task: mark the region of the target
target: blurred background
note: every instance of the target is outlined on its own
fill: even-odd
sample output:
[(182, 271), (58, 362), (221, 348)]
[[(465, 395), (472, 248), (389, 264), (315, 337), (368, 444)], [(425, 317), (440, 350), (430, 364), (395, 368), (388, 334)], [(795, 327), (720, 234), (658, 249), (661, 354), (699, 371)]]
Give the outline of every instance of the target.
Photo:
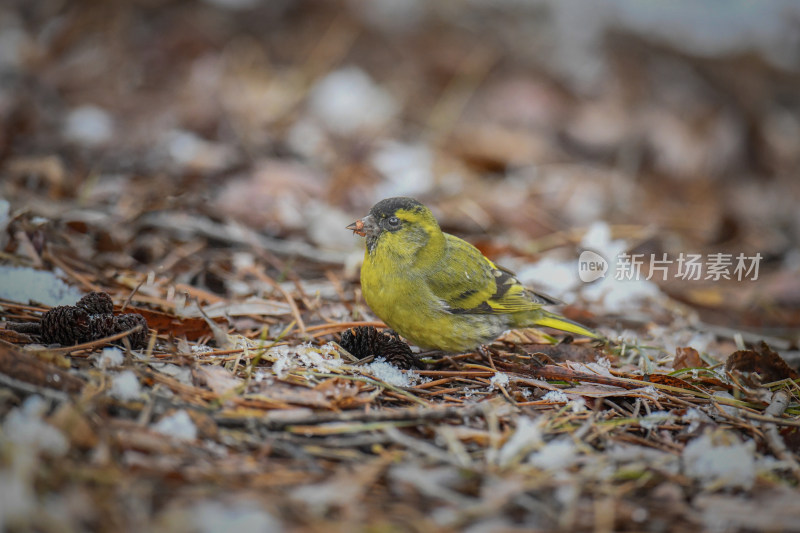
[[(150, 0), (11, 0), (0, 5), (0, 187), (8, 232), (23, 231), (35, 247), (47, 239), (81, 261), (109, 271), (156, 271), (230, 297), (237, 293), (228, 275), (248, 250), (265, 249), (276, 258), (265, 262), (271, 276), (288, 270), (305, 279), (324, 278), (326, 271), (342, 268), (355, 281), (361, 243), (343, 228), (385, 196), (411, 195), (432, 207), (444, 229), (469, 239), (531, 284), (600, 314), (632, 315), (633, 305), (667, 296), (694, 309), (702, 321), (720, 327), (742, 327), (790, 338), (800, 327), (800, 3), (793, 0), (674, 2), (549, 0), (374, 0), (370, 1)], [(645, 254), (719, 253), (763, 255), (758, 281), (660, 281), (583, 287), (577, 279), (576, 257), (585, 246), (609, 255), (623, 250)], [(17, 243), (3, 236), (6, 253), (18, 253)]]

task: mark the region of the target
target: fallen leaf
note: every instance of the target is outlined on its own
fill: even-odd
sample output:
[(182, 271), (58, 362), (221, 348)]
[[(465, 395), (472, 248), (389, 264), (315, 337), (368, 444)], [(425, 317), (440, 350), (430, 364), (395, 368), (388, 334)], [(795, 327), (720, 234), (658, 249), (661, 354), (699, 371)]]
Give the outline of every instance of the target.
[(757, 350), (739, 350), (730, 355), (725, 364), (725, 369), (729, 372), (736, 371), (744, 373), (757, 373), (761, 376), (763, 384), (778, 381), (789, 378), (796, 379), (799, 377), (797, 372), (790, 368), (785, 361), (763, 341)]
[(686, 368), (698, 368), (706, 366), (695, 349), (691, 347), (678, 347), (676, 350), (676, 355), (673, 364), (673, 370), (680, 370)]

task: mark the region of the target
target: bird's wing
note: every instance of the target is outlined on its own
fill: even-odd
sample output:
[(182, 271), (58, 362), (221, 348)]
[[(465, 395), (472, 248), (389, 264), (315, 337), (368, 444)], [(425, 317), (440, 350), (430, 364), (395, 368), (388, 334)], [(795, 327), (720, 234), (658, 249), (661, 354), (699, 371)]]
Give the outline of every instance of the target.
[(534, 292), (522, 286), (511, 272), (497, 266), (483, 255), (478, 249), (462, 240), (447, 234), (447, 250), (443, 260), (448, 266), (437, 271), (429, 277), (428, 284), (435, 296), (443, 302), (451, 313), (488, 314), (500, 314), (524, 312), (539, 309), (544, 305), (557, 304), (557, 300)]

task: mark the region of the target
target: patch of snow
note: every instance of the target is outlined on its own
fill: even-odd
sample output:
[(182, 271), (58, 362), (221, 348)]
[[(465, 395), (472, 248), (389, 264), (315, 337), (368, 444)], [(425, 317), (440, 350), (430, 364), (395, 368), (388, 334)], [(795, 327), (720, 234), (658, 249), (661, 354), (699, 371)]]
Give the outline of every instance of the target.
[(596, 221), (587, 230), (582, 239), (580, 245), (582, 248), (589, 249), (598, 253), (608, 260), (616, 257), (627, 249), (626, 241), (620, 239), (616, 240), (612, 239), (611, 229), (608, 223), (604, 221)]
[(409, 370), (404, 371), (381, 358), (377, 358), (371, 363), (364, 366), (365, 370), (379, 380), (396, 387), (411, 387), (431, 380), (428, 378), (422, 379), (416, 372)]
[(548, 443), (542, 448), (530, 456), (529, 461), (531, 464), (539, 468), (551, 471), (560, 471), (570, 466), (576, 461), (578, 454), (575, 444), (570, 439), (557, 439)]
[(119, 348), (113, 347), (106, 347), (95, 359), (95, 363), (97, 367), (103, 369), (120, 367), (124, 361), (124, 354)]
[(568, 405), (573, 413), (580, 413), (586, 411), (587, 409), (585, 400), (581, 397), (568, 401)]
[(112, 378), (112, 386), (109, 394), (122, 401), (130, 401), (139, 399), (142, 393), (142, 389), (137, 376), (132, 370), (126, 370), (116, 375)]
[(575, 295), (573, 291), (581, 285), (577, 260), (563, 260), (546, 257), (533, 264), (527, 265), (518, 270), (517, 278), (521, 283), (539, 288), (544, 292), (569, 303), (575, 301)]
[(501, 448), (498, 455), (498, 465), (505, 466), (511, 464), (517, 459), (531, 450), (542, 445), (543, 441), (542, 430), (542, 420), (533, 419), (524, 416), (517, 419), (517, 429)]
[(309, 104), (311, 112), (331, 131), (339, 134), (348, 135), (364, 130), (372, 130), (382, 127), (397, 113), (398, 107), (391, 95), (373, 82), (365, 72), (356, 67), (346, 67), (329, 74), (315, 84), (311, 91)]
[(542, 400), (544, 401), (556, 403), (567, 403), (569, 400), (566, 394), (559, 390), (553, 390), (548, 392), (543, 396)]
[(642, 428), (649, 430), (657, 429), (659, 425), (672, 421), (675, 417), (667, 411), (654, 411), (648, 415), (640, 418), (639, 423)]
[(47, 404), (41, 397), (34, 395), (28, 397), (20, 407), (11, 410), (3, 422), (1, 439), (25, 447), (30, 447), (53, 456), (61, 456), (68, 451), (69, 445), (65, 436), (56, 428), (44, 422), (42, 418), (47, 408)]
[(271, 348), (266, 352), (270, 357), (275, 358), (272, 369), (279, 378), (285, 377), (290, 370), (299, 366), (313, 369), (322, 372), (328, 372), (338, 369), (344, 362), (333, 344), (328, 343), (320, 347), (305, 343), (295, 347), (282, 345)]
[(697, 480), (706, 488), (736, 488), (751, 489), (754, 483), (756, 473), (755, 460), (755, 443), (751, 440), (741, 443), (733, 433), (720, 433), (714, 434), (707, 432), (701, 436), (689, 442), (684, 449), (682, 455), (684, 474)]
[(21, 303), (39, 302), (50, 306), (65, 305), (74, 305), (83, 295), (79, 290), (68, 285), (57, 276), (58, 270), (54, 272), (38, 270), (27, 267), (17, 267), (5, 265), (0, 265), (0, 297), (9, 300)]
[(177, 365), (169, 363), (159, 363), (155, 362), (150, 364), (151, 367), (163, 374), (174, 378), (180, 382), (187, 385), (193, 385), (192, 371), (190, 367)]
[(64, 136), (71, 141), (90, 146), (99, 145), (109, 140), (113, 134), (114, 125), (111, 117), (106, 111), (99, 107), (91, 105), (85, 105), (72, 110), (67, 116), (63, 129)]
[(496, 372), (490, 380), (490, 390), (499, 389), (500, 387), (504, 387), (508, 385), (509, 381), (509, 377), (507, 374), (500, 372)]
[(713, 421), (710, 417), (698, 409), (696, 408), (689, 408), (686, 413), (682, 417), (682, 422), (689, 423), (689, 425), (686, 431), (692, 433), (698, 429), (701, 423), (712, 423)]
[(615, 280), (612, 274), (584, 287), (581, 293), (583, 297), (602, 306), (609, 313), (619, 313), (629, 311), (633, 308), (638, 309), (644, 304), (651, 301), (658, 301), (664, 298), (659, 288), (655, 283), (645, 280)]
[(196, 440), (197, 436), (197, 428), (186, 410), (182, 409), (162, 418), (157, 423), (152, 426), (153, 430), (164, 435), (178, 439), (185, 440)]

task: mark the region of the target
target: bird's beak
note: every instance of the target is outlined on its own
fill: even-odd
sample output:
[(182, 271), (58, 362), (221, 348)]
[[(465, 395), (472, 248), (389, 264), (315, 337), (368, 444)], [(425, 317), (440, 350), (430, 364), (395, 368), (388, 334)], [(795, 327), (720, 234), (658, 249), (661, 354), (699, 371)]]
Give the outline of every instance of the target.
[(367, 216), (347, 226), (346, 229), (352, 230), (354, 233), (364, 237), (369, 233), (373, 233), (377, 229), (377, 225), (374, 223), (374, 219), (371, 215), (367, 215)]

